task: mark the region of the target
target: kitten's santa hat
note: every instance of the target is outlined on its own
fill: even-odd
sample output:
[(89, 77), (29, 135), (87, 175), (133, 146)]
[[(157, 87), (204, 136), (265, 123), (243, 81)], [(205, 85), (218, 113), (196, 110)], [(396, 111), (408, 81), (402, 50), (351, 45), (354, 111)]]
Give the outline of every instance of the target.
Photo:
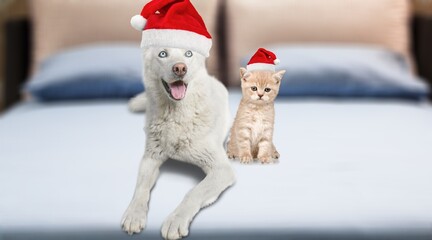
[(279, 64), (281, 62), (280, 61), (273, 52), (270, 51), (263, 48), (259, 48), (255, 54), (252, 57), (246, 67), (248, 71), (264, 70), (271, 71), (275, 72), (275, 65)]
[(136, 15), (131, 18), (131, 25), (139, 31), (142, 31), (142, 39), (141, 48), (154, 47), (169, 47), (178, 48), (195, 51), (207, 57), (209, 56), (209, 52), (212, 45), (212, 40), (211, 36), (207, 30), (204, 21), (189, 0), (152, 0), (144, 6), (140, 15)]

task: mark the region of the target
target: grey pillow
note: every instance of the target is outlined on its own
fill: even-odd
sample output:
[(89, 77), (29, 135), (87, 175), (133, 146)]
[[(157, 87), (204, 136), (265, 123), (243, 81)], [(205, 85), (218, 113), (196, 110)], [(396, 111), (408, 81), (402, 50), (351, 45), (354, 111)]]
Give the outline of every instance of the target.
[[(372, 47), (358, 46), (324, 46), (293, 45), (289, 46), (275, 46), (267, 48), (274, 52), (280, 60), (282, 64), (276, 66), (277, 69), (284, 69), (287, 71), (281, 83), (280, 96), (289, 96), (300, 97), (307, 96), (330, 97), (362, 97), (422, 99), (427, 97), (429, 93), (429, 88), (426, 83), (411, 73), (409, 66), (402, 56), (394, 52), (384, 49)], [(245, 65), (252, 54), (243, 59), (243, 65)]]
[(137, 44), (106, 44), (102, 45), (92, 45), (71, 49), (52, 56), (42, 63), (36, 74), (31, 78), (25, 86), (24, 90), (30, 93), (34, 98), (44, 101), (63, 100), (115, 98), (129, 98), (144, 90), (142, 80), (142, 67), (141, 50)]

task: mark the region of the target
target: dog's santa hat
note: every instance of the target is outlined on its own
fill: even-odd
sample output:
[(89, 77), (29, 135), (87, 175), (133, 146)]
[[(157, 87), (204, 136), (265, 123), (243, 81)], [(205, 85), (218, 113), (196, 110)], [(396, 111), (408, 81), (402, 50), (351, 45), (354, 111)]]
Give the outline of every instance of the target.
[(280, 61), (273, 52), (270, 51), (263, 48), (259, 48), (255, 54), (252, 57), (246, 67), (248, 71), (262, 70), (275, 71), (275, 65), (279, 64), (281, 62)]
[(139, 31), (142, 31), (142, 38), (141, 47), (145, 48), (150, 47), (169, 47), (178, 48), (195, 51), (207, 57), (209, 56), (209, 52), (212, 45), (212, 40), (211, 36), (207, 30), (204, 21), (189, 0), (152, 0), (144, 6), (140, 15), (136, 15), (131, 18), (131, 25)]

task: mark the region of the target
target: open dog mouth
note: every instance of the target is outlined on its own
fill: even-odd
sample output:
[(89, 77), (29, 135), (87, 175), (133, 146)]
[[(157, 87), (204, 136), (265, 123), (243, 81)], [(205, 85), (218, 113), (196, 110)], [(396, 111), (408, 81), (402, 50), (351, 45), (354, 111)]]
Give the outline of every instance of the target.
[(162, 79), (162, 82), (165, 89), (171, 98), (177, 101), (179, 101), (183, 99), (185, 97), (187, 88), (187, 84), (184, 82), (180, 80), (172, 83), (168, 83)]

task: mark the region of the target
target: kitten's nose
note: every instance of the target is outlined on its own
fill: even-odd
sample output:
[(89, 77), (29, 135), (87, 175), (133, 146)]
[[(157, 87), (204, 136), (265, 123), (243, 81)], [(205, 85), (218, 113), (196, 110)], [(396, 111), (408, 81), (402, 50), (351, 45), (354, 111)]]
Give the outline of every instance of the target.
[(187, 68), (186, 64), (182, 63), (175, 63), (177, 64), (173, 65), (172, 70), (175, 75), (179, 77), (183, 77), (187, 72)]
[(258, 93), (259, 98), (261, 98), (265, 95), (264, 94), (260, 94)]

